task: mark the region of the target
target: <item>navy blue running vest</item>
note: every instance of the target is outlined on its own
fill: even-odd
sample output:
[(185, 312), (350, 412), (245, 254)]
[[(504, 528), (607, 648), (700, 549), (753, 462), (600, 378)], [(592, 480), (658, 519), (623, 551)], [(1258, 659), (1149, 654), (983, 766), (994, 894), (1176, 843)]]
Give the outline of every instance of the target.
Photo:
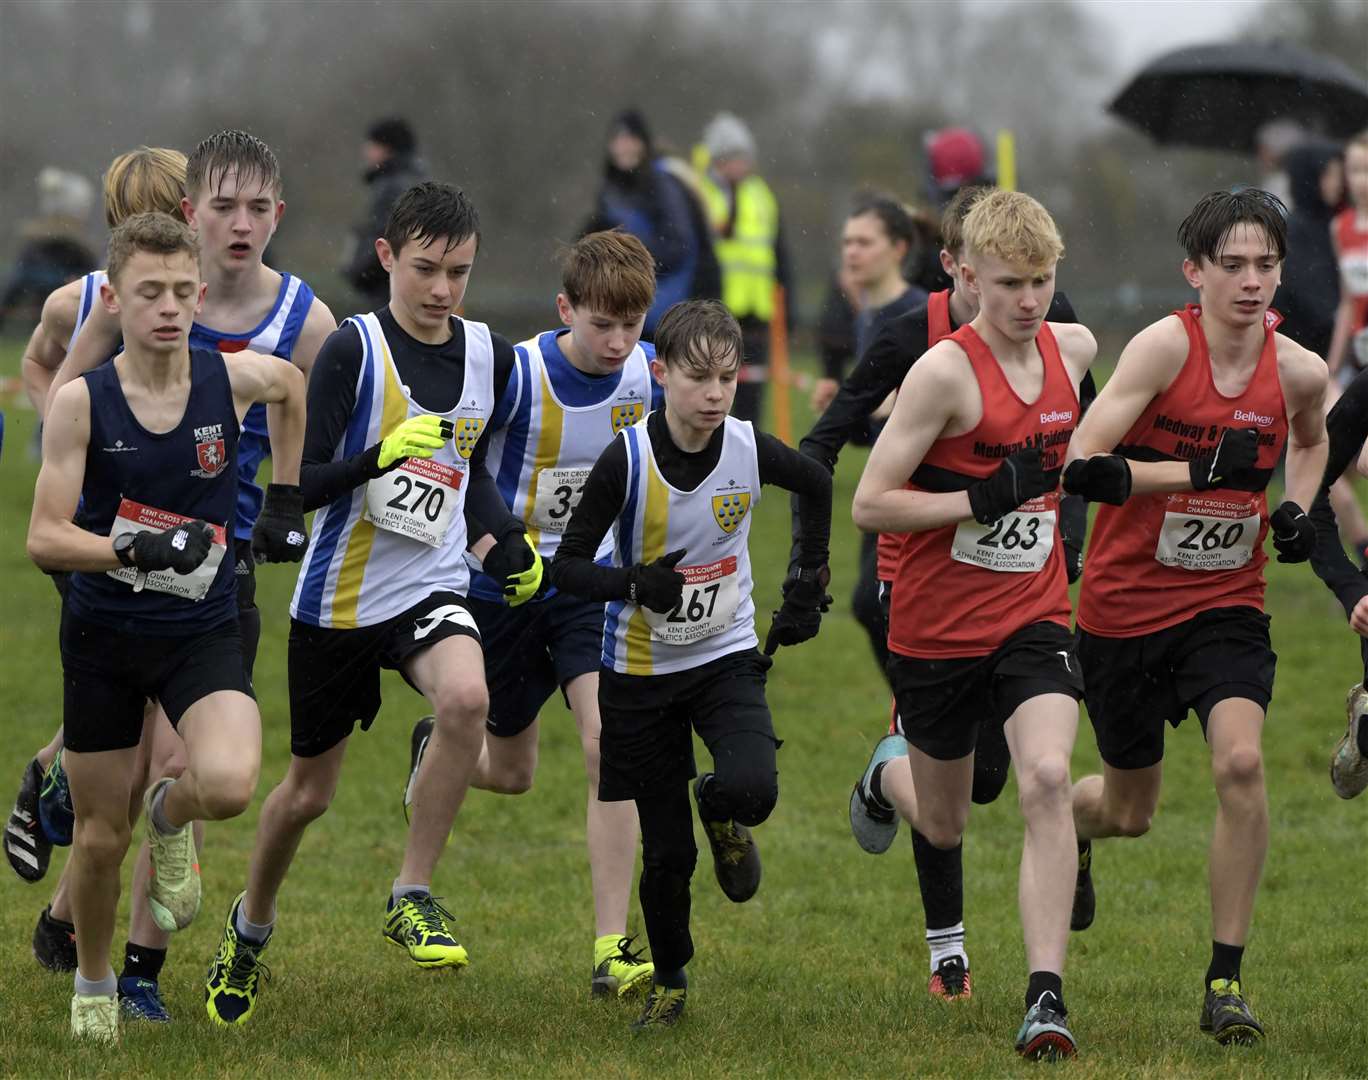
[(227, 528), (230, 546), (206, 595), (197, 601), (150, 590), (137, 591), (104, 573), (73, 572), (66, 597), (72, 613), (84, 619), (138, 634), (176, 636), (197, 633), (236, 617), (236, 586), (231, 545), (238, 487), (237, 456), (239, 425), (224, 356), (213, 350), (191, 349), (191, 388), (183, 417), (173, 430), (159, 434), (146, 431), (130, 410), (113, 363), (106, 363), (84, 374), (90, 398), (90, 436), (82, 494), (82, 525), (90, 532), (109, 536), (122, 498)]

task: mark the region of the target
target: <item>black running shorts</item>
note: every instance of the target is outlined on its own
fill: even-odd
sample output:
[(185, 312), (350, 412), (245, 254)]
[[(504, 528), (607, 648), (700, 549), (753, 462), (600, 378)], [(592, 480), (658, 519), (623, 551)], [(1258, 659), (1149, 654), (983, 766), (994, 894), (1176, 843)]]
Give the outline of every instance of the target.
[(63, 605), (60, 636), (64, 678), (64, 745), (73, 752), (86, 753), (132, 748), (142, 737), (144, 704), (149, 697), (159, 700), (174, 728), (192, 705), (213, 692), (232, 690), (252, 696), (252, 689), (244, 670), (238, 625), (235, 618), (185, 637), (139, 635), (92, 623), (74, 615)]
[(1249, 605), (1210, 609), (1183, 623), (1149, 634), (1124, 638), (1102, 637), (1080, 629), (1078, 650), (1087, 679), (1086, 703), (1103, 761), (1117, 769), (1135, 769), (1153, 766), (1163, 759), (1166, 722), (1177, 728), (1190, 709), (1197, 713), (1204, 735), (1212, 706), (1231, 697), (1251, 700), (1265, 710), (1270, 702), (1277, 660), (1270, 643), (1268, 616)]
[(288, 647), (288, 659), (292, 754), (301, 757), (316, 757), (349, 737), (358, 721), (363, 731), (369, 728), (380, 708), (380, 671), (387, 668), (404, 674), (404, 663), (417, 653), (451, 636), (468, 636), (480, 642), (480, 633), (465, 596), (439, 591), (401, 614), (374, 625), (350, 629), (321, 628), (292, 618)]
[(487, 731), (496, 737), (513, 737), (528, 728), (553, 693), (579, 676), (600, 671), (604, 628), (604, 604), (588, 602), (557, 591), (549, 598), (514, 608), (500, 602), (471, 597), (467, 602), (477, 621), (483, 643), (490, 702)]
[(1041, 622), (1025, 626), (986, 657), (927, 659), (890, 653), (889, 670), (902, 731), (908, 742), (930, 757), (940, 760), (958, 760), (975, 750), (982, 724), (1000, 728), (1024, 701), (1043, 694), (1058, 693), (1078, 699), (1083, 696), (1083, 676), (1070, 629), (1052, 622)]

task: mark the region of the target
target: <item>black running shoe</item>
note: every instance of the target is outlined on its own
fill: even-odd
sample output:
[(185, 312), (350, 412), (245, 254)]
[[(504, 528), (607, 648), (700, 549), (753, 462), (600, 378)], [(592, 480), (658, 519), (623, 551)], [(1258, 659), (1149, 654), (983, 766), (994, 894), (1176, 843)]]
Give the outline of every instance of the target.
[(73, 972), (78, 967), (74, 924), (55, 919), (51, 916), (50, 907), (45, 907), (41, 913), (33, 934), (33, 953), (39, 964), (48, 970), (57, 973)]
[(1200, 1031), (1212, 1035), (1220, 1045), (1253, 1045), (1263, 1039), (1265, 1034), (1262, 1024), (1258, 1021), (1244, 997), (1238, 980), (1215, 979), (1211, 981), (1206, 991), (1199, 1021)]
[(1079, 856), (1075, 891), (1069, 929), (1073, 931), (1083, 931), (1091, 926), (1095, 917), (1096, 898), (1091, 871), (1092, 850), (1090, 841), (1080, 841), (1078, 847)]
[[(700, 802), (700, 816), (711, 848), (716, 878), (724, 894), (733, 902), (740, 903), (749, 900), (759, 888), (762, 870), (758, 848), (749, 828), (734, 821), (710, 821), (702, 818)], [(693, 787), (696, 801), (706, 782), (712, 779), (712, 773), (700, 775)]]
[(655, 1028), (676, 1026), (680, 1021), (684, 1012), (687, 994), (687, 990), (683, 988), (676, 989), (653, 985), (647, 997), (642, 1013), (630, 1026), (633, 1033), (639, 1033)]
[(403, 796), (403, 808), (406, 823), (409, 819), (411, 805), (418, 771), (435, 726), (435, 716), (427, 715), (416, 721), (411, 733), (410, 771)]
[(4, 842), (5, 853), (11, 867), (25, 882), (36, 883), (44, 877), (48, 869), (52, 847), (42, 827), (39, 809), (39, 797), (43, 782), (44, 770), (35, 758), (27, 766), (12, 810), (5, 827)]

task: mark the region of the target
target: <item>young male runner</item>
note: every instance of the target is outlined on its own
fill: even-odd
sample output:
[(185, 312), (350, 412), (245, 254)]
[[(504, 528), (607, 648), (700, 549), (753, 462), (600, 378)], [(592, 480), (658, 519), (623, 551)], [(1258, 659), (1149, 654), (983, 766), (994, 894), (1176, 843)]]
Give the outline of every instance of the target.
[[(189, 822), (234, 817), (250, 802), (260, 765), (260, 719), (243, 665), (226, 531), (234, 512), (238, 480), (235, 468), (239, 424), (252, 402), (269, 403), (276, 474), (250, 545), (257, 559), (297, 562), (307, 541), (296, 476), (304, 429), (304, 377), (280, 359), (249, 352), (231, 358), (189, 346), (191, 320), (203, 297), (196, 242), (186, 227), (163, 213), (136, 215), (114, 230), (101, 301), (120, 321), (123, 355), (56, 392), (50, 406), (28, 540), (29, 555), (43, 568), (71, 572), (62, 625), (65, 761), (76, 816), (70, 887), (78, 958), (71, 1018), (73, 1036), (115, 1039), (118, 1032), (117, 984), (108, 962), (122, 861), (130, 839), (128, 812), (146, 697), (157, 697), (186, 743), (187, 765), (180, 778), (157, 780), (144, 797), (153, 868), (147, 896), (160, 925), (184, 928), (199, 908), (201, 878)], [(78, 499), (83, 500), (84, 529), (72, 522)]]
[[(1263, 540), (1270, 527), (1281, 562), (1305, 561), (1313, 549), (1316, 531), (1301, 508), (1312, 503), (1328, 457), (1323, 405), (1328, 377), (1322, 360), (1275, 331), (1279, 317), (1268, 310), (1285, 252), (1285, 207), (1261, 189), (1211, 193), (1200, 200), (1179, 228), (1184, 277), (1201, 301), (1154, 323), (1132, 339), (1073, 441), (1065, 488), (1102, 503), (1096, 520), (1077, 615), (1080, 657), (1087, 675), (1087, 704), (1105, 771), (1077, 782), (1073, 805), (1080, 843), (1073, 925), (1081, 930), (1093, 921), (1092, 839), (1145, 834), (1158, 802), (1166, 723), (1176, 726), (1194, 710), (1210, 748), (1218, 809), (1209, 858), (1213, 941), (1199, 1026), (1222, 1043), (1258, 1041), (1264, 1031), (1243, 996), (1240, 967), (1267, 845), (1268, 818), (1260, 743), (1276, 665), (1264, 609)], [(1286, 500), (1269, 516), (1265, 490), (1286, 444)]]
[[(932, 346), (979, 315), (979, 295), (965, 284), (963, 222), (970, 210), (991, 187), (962, 187), (945, 207), (941, 223), (941, 266), (952, 281), (952, 288), (933, 294), (927, 303), (891, 321), (879, 331), (823, 415), (799, 447), (834, 471), (839, 451), (872, 412), (900, 386), (915, 361)], [(963, 896), (962, 845), (947, 851), (938, 850), (913, 829), (912, 845), (926, 922), (930, 964), (929, 994), (949, 1001), (973, 996), (963, 922), (958, 915), (945, 925), (932, 921), (931, 912), (962, 912), (962, 903), (947, 899)], [(1002, 724), (985, 723), (980, 726), (974, 753), (973, 803), (986, 805), (996, 800), (1006, 784), (1011, 760)], [(867, 799), (864, 786), (856, 783), (850, 803), (851, 830), (863, 849), (876, 855), (890, 848), (898, 828), (898, 817), (891, 809)], [(878, 536), (877, 625), (864, 624), (868, 634), (884, 643), (883, 666), (886, 671), (889, 608), (902, 538), (895, 534)], [(881, 778), (884, 792), (913, 787), (906, 746), (895, 712), (890, 733), (875, 745), (870, 766), (886, 762)], [(1081, 569), (1087, 505), (1079, 497), (1061, 499), (1060, 524), (1070, 582)], [(1064, 294), (1056, 290), (1045, 315), (1048, 323), (1077, 323), (1076, 315)], [(1090, 371), (1080, 386), (1081, 409), (1085, 411), (1096, 391)]]
[[(716, 301), (689, 301), (671, 307), (657, 325), (652, 373), (665, 392), (665, 406), (623, 431), (595, 463), (557, 552), (552, 575), (558, 589), (606, 603), (599, 696), (602, 725), (599, 796), (606, 801), (635, 800), (644, 850), (639, 895), (655, 968), (652, 987), (634, 1030), (674, 1025), (683, 1014), (693, 944), (689, 929), (690, 881), (697, 856), (687, 782), (696, 774), (691, 733), (696, 730), (713, 755), (714, 769), (692, 785), (721, 888), (734, 903), (749, 900), (760, 884), (761, 860), (750, 829), (766, 820), (777, 802), (776, 737), (763, 690), (771, 653), (815, 636), (825, 607), (831, 482), (825, 470), (770, 436), (728, 416), (742, 356), (741, 327)], [(762, 655), (757, 651), (748, 538), (752, 510), (767, 482), (800, 494), (805, 528), (798, 576), (789, 578)], [(613, 532), (612, 566), (594, 561), (610, 528)]]
[[(1076, 1052), (1061, 991), (1075, 835), (1069, 810), (1069, 759), (1076, 731), (1082, 680), (1068, 627), (1070, 609), (1055, 488), (1079, 408), (1077, 388), (1095, 355), (1096, 343), (1085, 327), (1046, 323), (1062, 243), (1053, 220), (1039, 203), (1022, 193), (997, 191), (981, 196), (964, 220), (964, 285), (980, 297), (975, 319), (929, 349), (910, 370), (858, 486), (852, 511), (857, 525), (871, 531), (903, 534), (890, 608), (889, 671), (908, 751), (910, 783), (883, 784), (890, 768), (877, 754), (859, 783), (858, 799), (901, 814), (939, 858), (957, 858), (969, 812), (978, 728), (984, 724), (1004, 725), (1026, 825), (1019, 900), (1030, 975), (1016, 1050), (1030, 1058), (1068, 1056)], [(962, 924), (961, 876), (942, 873), (955, 889), (925, 896), (928, 926)]]
[(302, 478), (305, 507), (321, 507), (293, 599), (289, 650), (292, 756), (287, 773), (263, 804), (245, 890), (233, 903), (206, 984), (206, 1012), (217, 1023), (247, 1023), (255, 1009), (263, 953), (272, 934), (276, 899), (307, 826), (326, 811), (336, 789), (348, 740), (357, 720), (366, 731), (379, 711), (381, 668), (397, 669), (431, 703), (437, 722), (413, 786), (411, 822), (403, 864), (387, 899), (384, 935), (421, 967), (466, 966), (468, 958), (431, 891), (432, 876), (479, 757), (488, 705), (479, 632), (467, 604), (466, 512), (482, 524), (484, 565), (518, 603), (530, 598), (540, 585), (541, 563), (486, 470), (484, 432), (514, 365), (513, 347), (482, 324), (457, 318), (479, 243), (479, 218), (465, 194), (447, 184), (424, 183), (408, 190), (396, 204), (376, 251), (392, 282), (389, 307), (349, 320), (323, 345), (311, 379)]
[[(48, 784), (48, 799), (41, 799), (45, 775), (62, 747), (60, 725), (51, 741), (37, 752), (27, 767), (4, 832), (4, 849), (12, 870), (29, 883), (40, 881), (47, 872), (53, 845), (50, 829), (60, 844), (70, 844), (69, 797), (61, 796), (56, 783)], [(37, 416), (45, 415), (51, 384), (70, 347), (99, 303), (100, 286), (108, 280), (105, 270), (97, 270), (52, 292), (45, 301), (39, 323), (27, 343), (21, 361), (21, 378)], [(178, 150), (142, 147), (114, 158), (102, 179), (105, 222), (111, 230), (131, 215), (158, 210), (180, 218), (184, 190), (186, 159)], [(55, 970), (69, 971), (75, 968), (74, 929), (67, 918), (58, 924), (44, 913), (35, 932), (34, 949), (40, 963)], [(51, 575), (60, 593), (65, 593), (67, 575), (60, 573)], [(141, 810), (138, 798), (134, 812)]]
[[(227, 130), (205, 139), (194, 149), (186, 165), (185, 193), (178, 208), (200, 239), (206, 296), (190, 332), (191, 346), (228, 353), (248, 349), (289, 360), (307, 375), (323, 341), (337, 326), (330, 311), (303, 280), (264, 266), (263, 255), (283, 215), (283, 181), (278, 160), (267, 145), (247, 132)], [(249, 541), (260, 511), (262, 492), (255, 475), (269, 448), (264, 406), (254, 405), (243, 421), (237, 460), (239, 479), (233, 553), (243, 660), (250, 681), (260, 635), (261, 615), (255, 604), (255, 568)], [(168, 932), (143, 907), (150, 859), (144, 846), (135, 865), (132, 924), (119, 988), (128, 1015), (159, 1021), (170, 1020), (156, 983), (169, 945)], [(54, 388), (105, 361), (118, 347), (119, 327), (112, 317), (95, 307), (53, 381)], [(34, 934), (35, 954), (46, 967), (74, 966), (66, 900), (60, 884), (48, 911), (41, 915)], [(149, 753), (151, 777), (176, 775), (183, 766), (185, 755), (168, 722), (157, 712)], [(45, 792), (62, 793), (65, 782), (59, 755), (46, 779)]]
[[(488, 467), (508, 508), (526, 520), (528, 535), (545, 561), (553, 558), (591, 467), (618, 432), (661, 403), (660, 389), (650, 376), (654, 347), (639, 340), (656, 285), (653, 258), (641, 241), (624, 230), (590, 233), (568, 248), (562, 261), (562, 290), (556, 298), (558, 314), (568, 330), (547, 331), (517, 346), (517, 364), (490, 422)], [(578, 726), (589, 784), (586, 829), (595, 920), (591, 990), (594, 995), (646, 991), (653, 967), (632, 950), (626, 927), (638, 828), (633, 804), (599, 800), (599, 662), (602, 644), (603, 606), (558, 591), (516, 609), (505, 605), (501, 587), (485, 573), (475, 574), (468, 603), (480, 628), (491, 701), (483, 746), (471, 783), (472, 787), (517, 795), (530, 789), (537, 764), (540, 710), (559, 686)], [(415, 758), (410, 787), (431, 734), (433, 719), (419, 720), (412, 737)], [(605, 542), (597, 556), (607, 559), (612, 544)]]

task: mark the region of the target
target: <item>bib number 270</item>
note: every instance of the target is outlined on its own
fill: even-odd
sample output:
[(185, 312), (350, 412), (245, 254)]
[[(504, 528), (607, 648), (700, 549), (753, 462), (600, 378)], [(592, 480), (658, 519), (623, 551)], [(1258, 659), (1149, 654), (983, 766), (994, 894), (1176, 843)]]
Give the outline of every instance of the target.
[(384, 505), (415, 516), (420, 511), (429, 522), (436, 522), (440, 516), (445, 500), (445, 490), (440, 486), (431, 484), (419, 479), (398, 475), (395, 479), (396, 492)]

